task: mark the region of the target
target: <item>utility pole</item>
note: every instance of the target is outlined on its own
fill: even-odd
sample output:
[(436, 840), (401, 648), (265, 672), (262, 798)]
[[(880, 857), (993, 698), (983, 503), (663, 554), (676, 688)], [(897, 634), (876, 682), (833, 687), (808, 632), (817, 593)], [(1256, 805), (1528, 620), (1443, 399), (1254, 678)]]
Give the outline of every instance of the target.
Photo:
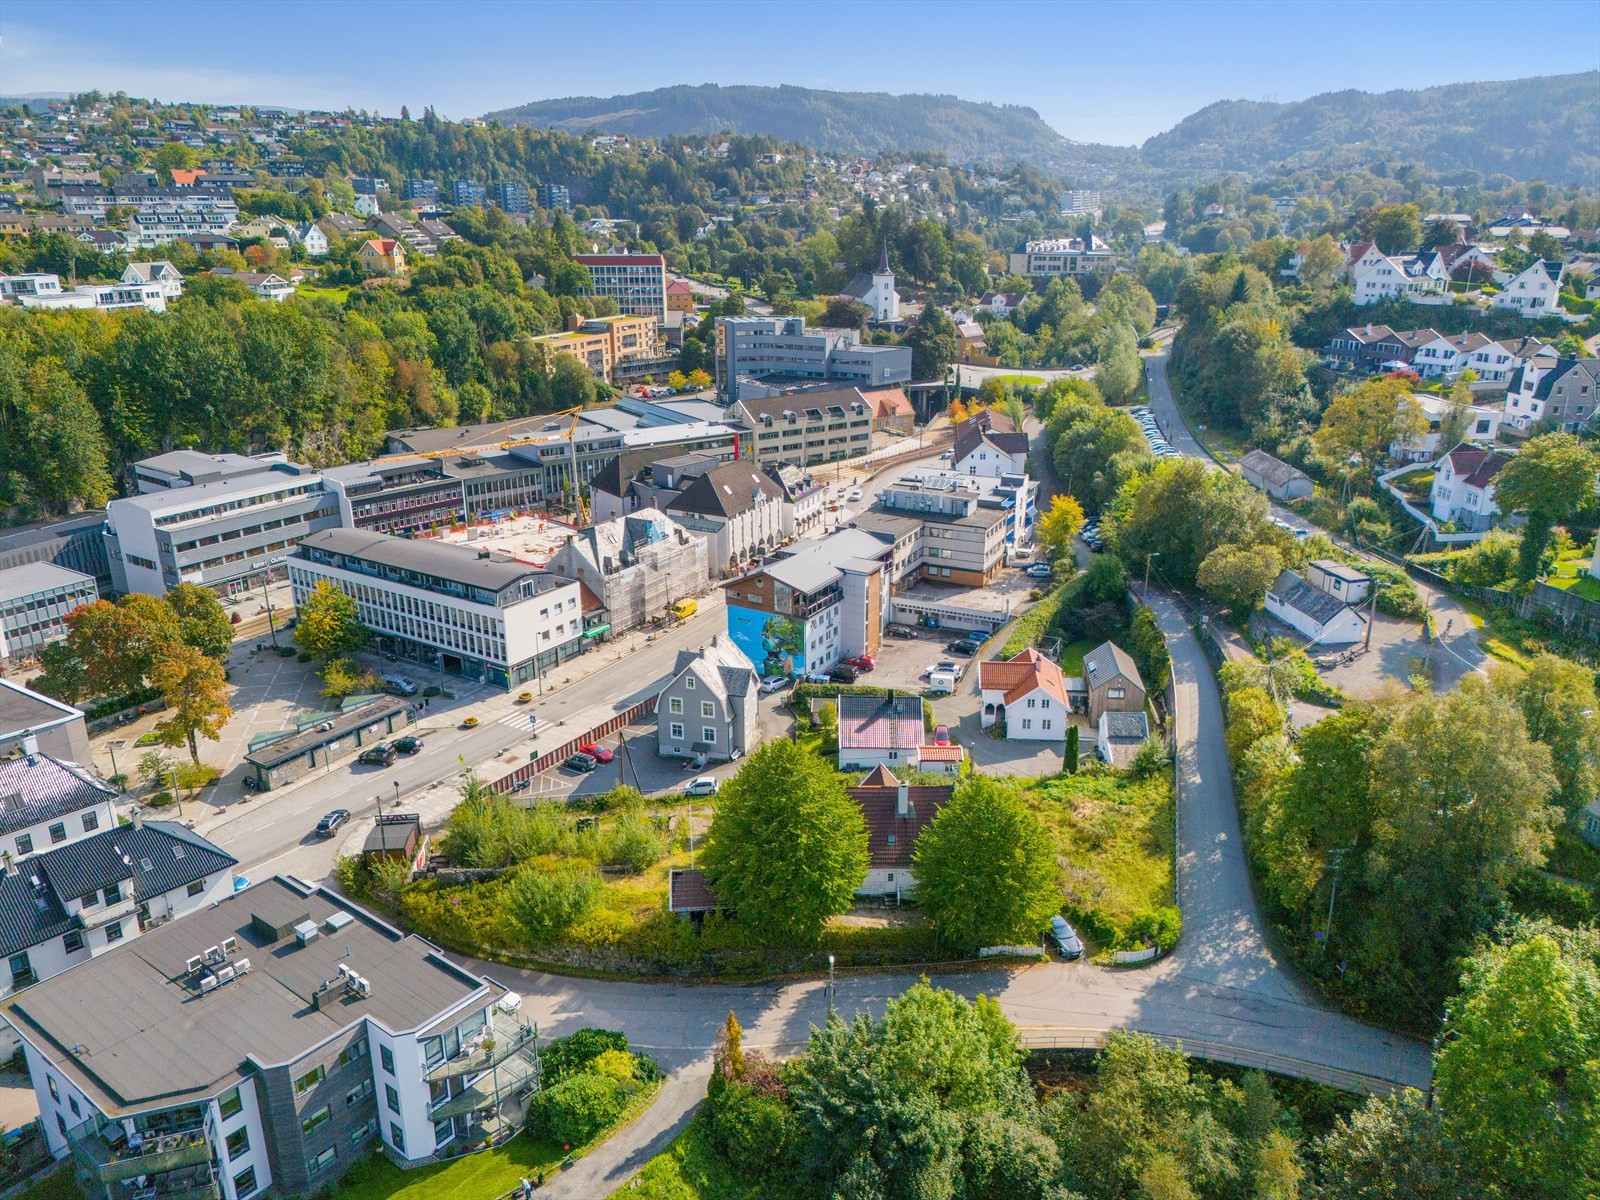
[(1144, 582), (1144, 592), (1143, 599), (1145, 603), (1148, 603), (1148, 598), (1149, 582), (1151, 567), (1151, 562), (1153, 558), (1159, 556), (1159, 552), (1151, 552), (1147, 553), (1146, 567)]
[(1370, 650), (1373, 627), (1375, 620), (1375, 611), (1377, 590), (1369, 578), (1369, 587), (1371, 591), (1368, 621), (1364, 639), (1363, 650)]
[(270, 595), (267, 588), (267, 578), (270, 571), (271, 564), (268, 560), (263, 563), (263, 569), (260, 579), (264, 603), (269, 621), (269, 629), (274, 650), (278, 648), (276, 638), (275, 623)]

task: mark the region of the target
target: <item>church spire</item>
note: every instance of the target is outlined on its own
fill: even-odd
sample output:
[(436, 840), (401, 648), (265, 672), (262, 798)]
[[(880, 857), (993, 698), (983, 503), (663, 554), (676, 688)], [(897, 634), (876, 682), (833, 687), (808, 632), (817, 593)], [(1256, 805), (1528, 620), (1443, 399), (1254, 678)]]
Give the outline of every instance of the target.
[(882, 241), (881, 255), (877, 273), (884, 275), (890, 274), (890, 270), (887, 249), (887, 240), (886, 236)]

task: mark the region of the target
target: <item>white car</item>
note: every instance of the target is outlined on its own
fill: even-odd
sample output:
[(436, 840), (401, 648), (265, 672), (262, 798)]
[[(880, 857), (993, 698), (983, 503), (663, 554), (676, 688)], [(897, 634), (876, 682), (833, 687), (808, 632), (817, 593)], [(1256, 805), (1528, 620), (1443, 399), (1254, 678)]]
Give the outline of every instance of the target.
[(863, 493), (861, 489), (857, 488), (851, 490), (847, 498), (850, 503), (862, 500)]
[(772, 693), (782, 690), (788, 686), (790, 682), (789, 676), (779, 675), (771, 675), (761, 679), (760, 690), (764, 693)]
[(683, 794), (687, 796), (711, 796), (717, 794), (719, 787), (718, 780), (710, 776), (702, 776), (691, 781), (685, 786)]

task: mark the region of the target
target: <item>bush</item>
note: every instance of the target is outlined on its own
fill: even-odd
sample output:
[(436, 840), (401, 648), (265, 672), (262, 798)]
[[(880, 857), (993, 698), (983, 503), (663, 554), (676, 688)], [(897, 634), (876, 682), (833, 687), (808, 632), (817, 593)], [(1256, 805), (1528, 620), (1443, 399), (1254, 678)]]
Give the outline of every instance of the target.
[(1142, 742), (1130, 765), (1131, 772), (1135, 778), (1142, 779), (1150, 778), (1165, 770), (1169, 761), (1165, 747), (1159, 736), (1151, 735)]
[(626, 1036), (620, 1032), (590, 1027), (584, 1027), (567, 1036), (553, 1040), (539, 1052), (542, 1076), (546, 1083), (559, 1081), (588, 1070), (591, 1064), (603, 1054), (614, 1051), (626, 1051), (628, 1044)]
[(1363, 564), (1363, 568), (1372, 578), (1377, 610), (1391, 616), (1404, 619), (1421, 620), (1426, 610), (1425, 606), (1415, 584), (1403, 570), (1389, 564), (1371, 562)]
[(999, 651), (1000, 658), (1009, 658), (1029, 647), (1037, 645), (1043, 638), (1078, 585), (1077, 579), (1069, 579), (1050, 592), (1031, 609), (1015, 621)]
[(1170, 950), (1176, 943), (1181, 932), (1182, 920), (1180, 911), (1174, 906), (1165, 906), (1153, 911), (1140, 914), (1130, 923), (1128, 937), (1131, 942), (1142, 945), (1155, 945), (1163, 952)]
[(1165, 689), (1171, 678), (1171, 660), (1164, 637), (1156, 623), (1154, 613), (1150, 608), (1141, 605), (1136, 610), (1130, 626), (1129, 640), (1131, 653), (1139, 667), (1149, 692), (1159, 692)]
[(666, 854), (669, 847), (669, 835), (642, 812), (630, 811), (622, 814), (609, 829), (597, 832), (598, 860), (605, 865), (624, 866), (635, 874), (646, 870)]
[(528, 948), (539, 948), (555, 940), (572, 925), (592, 911), (600, 900), (603, 884), (594, 868), (586, 864), (559, 864), (550, 869), (542, 869), (536, 864), (531, 864), (503, 882), (500, 892), (500, 907)]
[(628, 1089), (615, 1079), (592, 1073), (586, 1073), (570, 1077), (538, 1091), (529, 1102), (525, 1122), (529, 1134), (569, 1147), (583, 1145), (602, 1133), (619, 1119), (627, 1103)]
[(595, 1074), (614, 1079), (631, 1090), (638, 1082), (634, 1066), (634, 1056), (624, 1050), (607, 1050), (596, 1057), (590, 1064), (590, 1070)]
[(762, 1094), (740, 1083), (728, 1083), (709, 1107), (711, 1139), (716, 1148), (730, 1165), (750, 1178), (760, 1177), (787, 1159), (793, 1148), (797, 1132), (796, 1121), (788, 1106), (776, 1096)]
[(146, 802), (149, 807), (156, 808), (163, 808), (174, 804), (174, 795), (169, 791), (162, 791), (154, 794), (148, 798)]

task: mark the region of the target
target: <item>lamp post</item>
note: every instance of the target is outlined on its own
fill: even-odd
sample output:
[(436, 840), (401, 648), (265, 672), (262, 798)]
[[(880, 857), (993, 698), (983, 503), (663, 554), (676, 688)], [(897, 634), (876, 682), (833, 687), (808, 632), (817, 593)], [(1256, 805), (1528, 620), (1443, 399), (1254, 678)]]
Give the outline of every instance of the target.
[(1145, 603), (1148, 603), (1148, 599), (1149, 579), (1152, 559), (1159, 556), (1159, 552), (1151, 552), (1147, 553), (1146, 567), (1144, 582), (1144, 593), (1142, 597)]
[(827, 988), (828, 1024), (832, 1024), (835, 1014), (835, 957), (831, 952), (828, 956), (828, 962), (829, 974)]
[(181, 824), (183, 819), (182, 797), (176, 773), (176, 764), (171, 764), (171, 775), (173, 782), (173, 791), (178, 809), (178, 817)]
[[(115, 758), (115, 748), (125, 744), (125, 740), (116, 739), (108, 742), (108, 749), (110, 753), (113, 770), (113, 779), (120, 781), (121, 777)], [(118, 791), (124, 790), (120, 782), (115, 785)]]
[(401, 786), (398, 780), (394, 780), (393, 784), (395, 795), (395, 812), (398, 813), (400, 802), (400, 796)]

